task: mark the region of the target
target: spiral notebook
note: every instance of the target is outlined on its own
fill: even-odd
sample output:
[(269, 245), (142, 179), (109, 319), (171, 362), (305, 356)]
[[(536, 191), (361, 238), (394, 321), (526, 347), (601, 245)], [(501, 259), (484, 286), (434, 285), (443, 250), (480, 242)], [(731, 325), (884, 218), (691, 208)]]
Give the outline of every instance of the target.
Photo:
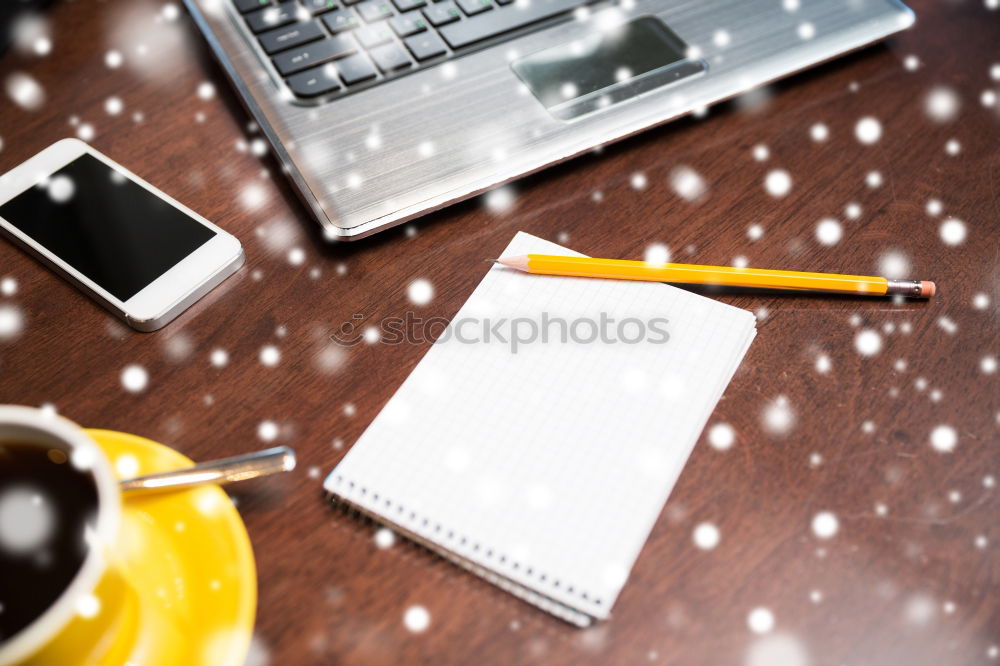
[[(325, 481), (325, 488), (335, 497), (536, 606), (580, 626), (607, 617), (705, 424), (755, 336), (755, 319), (752, 313), (664, 284), (531, 275), (494, 265), (429, 351)], [(582, 255), (520, 232), (504, 251), (486, 255), (554, 254)], [(603, 320), (605, 334), (590, 339)], [(530, 320), (536, 324), (536, 338), (530, 339)]]

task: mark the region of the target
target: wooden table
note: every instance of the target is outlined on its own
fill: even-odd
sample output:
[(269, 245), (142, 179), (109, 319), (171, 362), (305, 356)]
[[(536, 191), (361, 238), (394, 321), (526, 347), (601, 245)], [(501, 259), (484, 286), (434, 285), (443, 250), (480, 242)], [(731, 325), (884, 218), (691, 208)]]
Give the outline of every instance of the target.
[[(81, 424), (129, 431), (166, 442), (198, 460), (262, 448), (257, 428), (270, 420), (301, 460), (296, 473), (231, 489), (253, 539), (259, 571), (259, 607), (251, 664), (546, 663), (564, 664), (973, 665), (1000, 659), (1000, 405), (997, 387), (1000, 207), (1000, 104), (980, 95), (999, 88), (998, 15), (979, 2), (915, 2), (919, 24), (905, 35), (710, 111), (706, 118), (675, 123), (512, 185), (513, 207), (499, 212), (476, 199), (356, 244), (326, 246), (262, 145), (182, 7), (144, 0), (58, 2), (48, 16), (52, 51), (43, 56), (12, 51), (0, 59), (0, 79), (26, 72), (45, 90), (45, 103), (33, 112), (4, 100), (0, 107), (0, 169), (7, 170), (60, 137), (92, 130), (91, 144), (242, 239), (248, 256), (245, 268), (166, 329), (149, 335), (130, 331), (8, 243), (0, 244), (0, 275), (17, 281), (0, 302), (24, 316), (21, 335), (0, 342), (0, 403), (49, 404)], [(608, 621), (589, 630), (573, 629), (413, 546), (375, 547), (374, 527), (337, 512), (323, 498), (320, 483), (426, 352), (426, 344), (337, 346), (329, 337), (358, 312), (371, 322), (413, 309), (423, 316), (452, 317), (517, 229), (596, 255), (639, 258), (652, 243), (666, 244), (677, 260), (862, 273), (898, 272), (938, 282), (940, 295), (929, 302), (728, 294), (719, 299), (758, 313), (759, 335), (710, 422), (731, 424), (736, 442), (720, 451), (704, 437), (692, 456)], [(699, 201), (686, 201), (671, 186), (671, 175), (684, 166), (701, 175), (707, 191)], [(137, 395), (124, 390), (120, 374), (131, 363), (148, 370), (149, 386)], [(764, 179), (776, 168), (790, 173), (793, 188), (783, 199), (767, 194)], [(873, 146), (857, 141), (854, 126), (867, 115), (880, 121), (884, 134)], [(435, 298), (422, 308), (408, 302), (407, 286), (418, 277), (431, 281)], [(706, 521), (719, 527), (722, 541), (709, 551), (693, 544), (693, 529)], [(431, 626), (421, 634), (406, 630), (403, 613), (416, 604), (429, 610)], [(823, 539), (811, 527), (820, 512), (832, 512), (840, 528)], [(280, 351), (278, 364), (269, 368), (258, 357), (267, 345)], [(209, 361), (218, 348), (229, 354), (224, 368)], [(109, 116), (104, 103), (119, 98), (124, 110)], [(121, 67), (105, 64), (111, 50), (121, 53)], [(825, 141), (810, 137), (819, 123), (828, 129)]]

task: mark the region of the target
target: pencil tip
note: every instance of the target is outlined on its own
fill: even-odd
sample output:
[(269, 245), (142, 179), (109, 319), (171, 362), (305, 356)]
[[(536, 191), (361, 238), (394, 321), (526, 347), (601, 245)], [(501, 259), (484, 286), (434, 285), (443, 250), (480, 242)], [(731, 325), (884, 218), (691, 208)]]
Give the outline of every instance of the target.
[(489, 260), (485, 260), (485, 262), (490, 263), (496, 264), (500, 264), (501, 263), (499, 260), (495, 259), (487, 259)]

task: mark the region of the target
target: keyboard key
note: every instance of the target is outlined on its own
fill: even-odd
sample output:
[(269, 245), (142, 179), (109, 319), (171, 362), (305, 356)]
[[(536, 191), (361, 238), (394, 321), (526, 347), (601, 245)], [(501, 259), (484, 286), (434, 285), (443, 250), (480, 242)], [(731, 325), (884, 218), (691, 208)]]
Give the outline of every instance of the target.
[(428, 21), (435, 27), (450, 23), (459, 19), (460, 15), (459, 11), (450, 0), (444, 2), (440, 2), (423, 9), (423, 12)]
[(489, 12), (441, 28), (440, 34), (454, 50), (504, 33), (576, 8), (580, 4), (580, 0), (531, 0), (531, 3), (523, 7), (516, 7), (509, 10)]
[(357, 10), (365, 21), (369, 23), (384, 19), (393, 15), (392, 4), (387, 0), (367, 0), (357, 6)]
[(364, 55), (359, 54), (345, 58), (334, 63), (338, 70), (343, 81), (349, 86), (375, 77), (377, 73), (375, 69)]
[(425, 0), (393, 0), (394, 4), (400, 12), (404, 12), (422, 7), (426, 4)]
[(369, 49), (384, 43), (392, 41), (392, 31), (385, 21), (379, 24), (366, 26), (355, 31), (353, 34), (364, 47)]
[(265, 51), (268, 55), (313, 41), (324, 36), (322, 29), (317, 21), (313, 20), (308, 22), (299, 23), (260, 34), (258, 38)]
[(302, 0), (304, 6), (314, 15), (320, 14), (337, 8), (337, 4), (335, 0)]
[(270, 5), (270, 0), (235, 0), (235, 7), (242, 13), (249, 12)]
[(424, 17), (419, 11), (414, 11), (390, 19), (389, 23), (398, 36), (405, 37), (424, 31), (427, 27)]
[(286, 80), (291, 90), (300, 97), (312, 97), (341, 89), (335, 70), (332, 65), (323, 65), (288, 77)]
[(492, 9), (493, 7), (490, 0), (457, 0), (458, 4), (465, 13), (470, 16), (484, 12)]
[(296, 20), (297, 3), (293, 1), (287, 1), (274, 6), (270, 6), (248, 14), (244, 17), (251, 30), (256, 33), (290, 24)]
[(345, 31), (354, 29), (360, 25), (360, 20), (351, 9), (340, 9), (323, 15), (323, 22), (334, 34)]
[(406, 46), (413, 54), (416, 59), (421, 60), (426, 60), (446, 53), (445, 45), (435, 33), (431, 32), (427, 32), (419, 35), (407, 38), (405, 41)]
[(353, 39), (347, 35), (340, 35), (313, 42), (301, 47), (286, 51), (277, 55), (273, 59), (275, 66), (282, 75), (288, 75), (320, 64), (329, 60), (351, 54), (357, 51), (356, 45)]
[(391, 43), (371, 49), (369, 53), (377, 65), (383, 72), (388, 73), (410, 65), (410, 59), (399, 45), (395, 43)]

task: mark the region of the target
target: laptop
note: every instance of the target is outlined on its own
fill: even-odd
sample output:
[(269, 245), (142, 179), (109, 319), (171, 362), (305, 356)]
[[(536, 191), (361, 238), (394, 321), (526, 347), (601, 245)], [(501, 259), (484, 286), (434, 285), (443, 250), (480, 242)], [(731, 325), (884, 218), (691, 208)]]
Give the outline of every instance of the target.
[(912, 10), (895, 0), (544, 0), (184, 0), (188, 8), (304, 202), (330, 239), (355, 240), (484, 192), (522, 176), (728, 98), (886, 37), (914, 23)]

